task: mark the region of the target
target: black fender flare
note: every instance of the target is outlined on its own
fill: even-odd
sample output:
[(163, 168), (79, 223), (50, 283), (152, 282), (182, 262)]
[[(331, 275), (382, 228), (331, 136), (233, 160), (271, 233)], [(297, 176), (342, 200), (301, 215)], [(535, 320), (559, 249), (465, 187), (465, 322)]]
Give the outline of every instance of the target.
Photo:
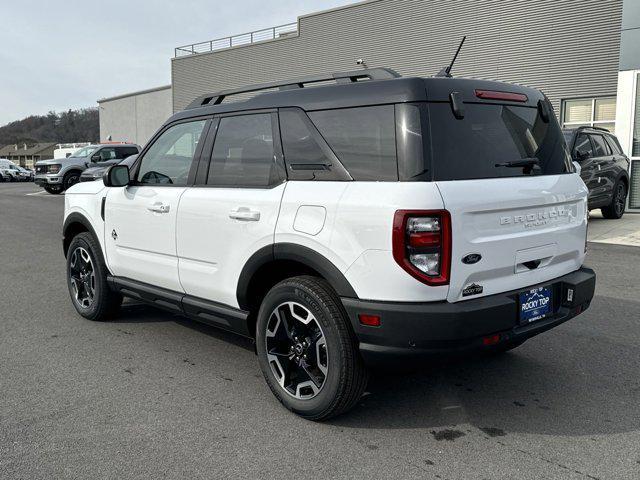
[(83, 214), (76, 212), (72, 212), (74, 213), (69, 214), (65, 220), (63, 226), (63, 233), (62, 237), (63, 243), (63, 252), (66, 257), (68, 246), (72, 239), (68, 237), (70, 232), (70, 228), (72, 224), (78, 223), (82, 225), (91, 233), (100, 245), (100, 240), (92, 226), (90, 221)]
[(255, 252), (245, 264), (239, 277), (236, 294), (238, 303), (242, 309), (247, 309), (249, 303), (248, 290), (253, 275), (263, 266), (272, 261), (283, 260), (295, 261), (308, 267), (319, 273), (332, 287), (340, 297), (358, 298), (356, 292), (341, 271), (328, 259), (314, 250), (301, 245), (290, 243), (278, 243), (261, 248)]

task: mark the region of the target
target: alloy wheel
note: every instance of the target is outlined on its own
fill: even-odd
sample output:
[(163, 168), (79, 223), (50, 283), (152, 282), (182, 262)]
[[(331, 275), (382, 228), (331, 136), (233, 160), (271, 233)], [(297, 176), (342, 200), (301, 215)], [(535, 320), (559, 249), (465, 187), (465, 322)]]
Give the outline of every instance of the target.
[(324, 333), (317, 319), (309, 309), (297, 302), (286, 302), (277, 306), (272, 312), (267, 323), (265, 342), (266, 354), (272, 373), (282, 389), (288, 394), (298, 399), (305, 400), (313, 398), (319, 394), (326, 380), (328, 369), (328, 358), (327, 345)]
[(624, 184), (620, 183), (616, 190), (614, 204), (615, 212), (619, 217), (623, 212), (625, 207), (626, 199), (626, 190)]
[(95, 275), (95, 270), (90, 256), (87, 250), (82, 247), (77, 247), (72, 253), (70, 257), (70, 279), (75, 300), (80, 307), (87, 308), (91, 307), (95, 297), (96, 284)]

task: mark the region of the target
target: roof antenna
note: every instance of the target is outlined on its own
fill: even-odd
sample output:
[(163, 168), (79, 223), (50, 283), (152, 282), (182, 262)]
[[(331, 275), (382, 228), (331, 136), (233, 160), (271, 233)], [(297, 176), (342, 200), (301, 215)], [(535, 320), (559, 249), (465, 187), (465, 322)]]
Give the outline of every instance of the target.
[(435, 76), (438, 77), (442, 77), (451, 78), (452, 76), (450, 72), (465, 41), (466, 37), (466, 34), (462, 39), (450, 64), (439, 71)]

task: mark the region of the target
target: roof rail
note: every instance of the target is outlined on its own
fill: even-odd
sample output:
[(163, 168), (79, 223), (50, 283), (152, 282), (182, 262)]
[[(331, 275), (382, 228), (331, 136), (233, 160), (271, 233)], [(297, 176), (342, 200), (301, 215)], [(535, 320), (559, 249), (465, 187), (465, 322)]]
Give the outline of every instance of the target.
[(577, 130), (588, 129), (592, 129), (604, 131), (610, 133), (611, 133), (608, 129), (601, 127), (595, 126), (591, 126), (584, 125), (577, 127)]
[(302, 77), (288, 80), (259, 84), (250, 85), (203, 95), (197, 98), (188, 105), (186, 109), (196, 108), (207, 105), (216, 105), (221, 103), (227, 96), (276, 88), (282, 90), (286, 90), (300, 88), (304, 88), (306, 84), (310, 84), (334, 80), (338, 83), (344, 84), (366, 80), (380, 80), (397, 78), (402, 76), (390, 68), (373, 68), (353, 71)]

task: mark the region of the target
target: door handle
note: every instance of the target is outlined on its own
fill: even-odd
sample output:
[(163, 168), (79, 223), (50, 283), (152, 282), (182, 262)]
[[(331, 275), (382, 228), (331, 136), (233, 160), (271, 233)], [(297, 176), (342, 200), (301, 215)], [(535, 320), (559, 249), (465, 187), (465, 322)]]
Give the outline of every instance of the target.
[(258, 211), (252, 210), (246, 207), (240, 207), (229, 212), (229, 218), (237, 220), (246, 221), (260, 221), (260, 212)]
[(168, 213), (170, 210), (170, 205), (167, 205), (160, 202), (156, 202), (148, 206), (147, 209), (152, 212), (161, 213)]

